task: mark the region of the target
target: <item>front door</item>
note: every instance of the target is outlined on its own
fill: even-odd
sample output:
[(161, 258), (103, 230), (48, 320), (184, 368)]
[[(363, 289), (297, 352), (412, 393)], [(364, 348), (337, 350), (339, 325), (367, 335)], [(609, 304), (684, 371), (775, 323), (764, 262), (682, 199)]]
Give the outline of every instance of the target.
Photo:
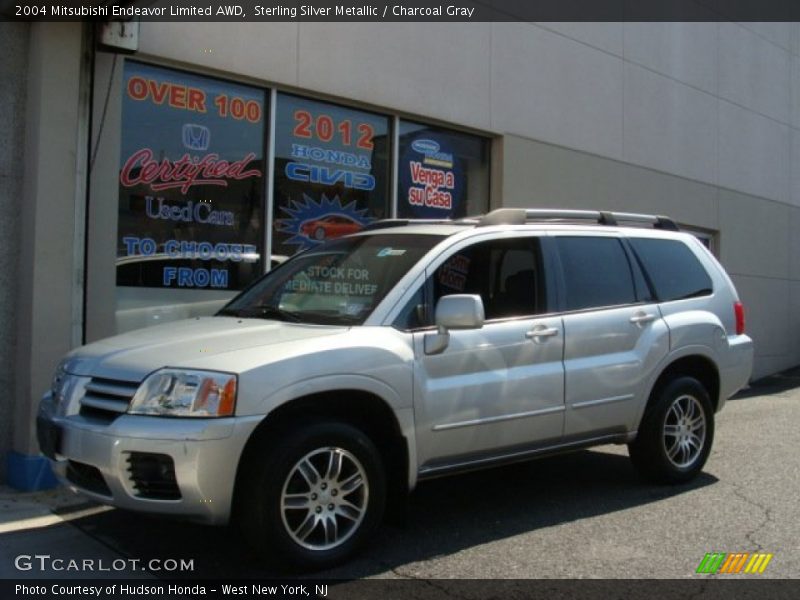
[(536, 442), (561, 439), (564, 419), (563, 329), (561, 317), (549, 315), (540, 240), (536, 237), (517, 237), (475, 243), (455, 251), (429, 277), (427, 286), (430, 308), (443, 296), (457, 293), (480, 294), (484, 304), (486, 321), (482, 329), (449, 331), (449, 345), (441, 353), (425, 354), (425, 338), (437, 334), (429, 329), (414, 333), (415, 357), (415, 396), (414, 400), (419, 462), (423, 472), (450, 464), (466, 463), (524, 448)]

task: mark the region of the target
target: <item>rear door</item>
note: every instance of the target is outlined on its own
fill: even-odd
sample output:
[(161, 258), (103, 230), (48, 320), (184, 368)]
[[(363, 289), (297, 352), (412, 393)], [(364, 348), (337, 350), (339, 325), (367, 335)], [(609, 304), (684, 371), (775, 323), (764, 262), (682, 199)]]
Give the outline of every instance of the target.
[(639, 407), (645, 400), (647, 379), (669, 349), (669, 331), (636, 262), (624, 242), (616, 236), (597, 234), (588, 235), (568, 234), (555, 236), (561, 279), (560, 286), (564, 333), (565, 400), (565, 437), (585, 437), (591, 434), (604, 435), (634, 429)]

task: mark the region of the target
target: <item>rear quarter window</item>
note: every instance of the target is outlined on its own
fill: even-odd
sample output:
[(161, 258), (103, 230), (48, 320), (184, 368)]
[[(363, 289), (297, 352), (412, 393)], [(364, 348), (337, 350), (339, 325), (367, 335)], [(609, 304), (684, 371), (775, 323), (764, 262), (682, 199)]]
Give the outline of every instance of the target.
[(691, 250), (683, 242), (675, 240), (633, 238), (629, 240), (653, 288), (657, 298), (660, 302), (710, 295), (713, 290), (712, 281), (705, 269)]

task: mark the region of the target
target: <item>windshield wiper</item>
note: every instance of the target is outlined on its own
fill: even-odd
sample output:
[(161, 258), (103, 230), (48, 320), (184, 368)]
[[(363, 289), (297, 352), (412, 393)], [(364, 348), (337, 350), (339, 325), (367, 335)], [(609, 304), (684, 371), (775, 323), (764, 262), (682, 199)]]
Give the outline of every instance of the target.
[(235, 316), (245, 318), (252, 318), (275, 319), (290, 322), (299, 322), (303, 319), (297, 314), (271, 305), (258, 305), (237, 309), (224, 309), (218, 312), (217, 315), (230, 316)]

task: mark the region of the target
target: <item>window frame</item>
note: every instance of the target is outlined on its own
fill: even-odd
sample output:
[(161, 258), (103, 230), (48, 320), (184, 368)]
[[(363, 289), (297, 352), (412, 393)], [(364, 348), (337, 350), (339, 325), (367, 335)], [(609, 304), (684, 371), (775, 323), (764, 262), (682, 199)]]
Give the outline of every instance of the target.
[(485, 325), (544, 318), (558, 314), (558, 297), (557, 282), (555, 277), (556, 267), (554, 252), (555, 241), (544, 231), (515, 231), (499, 235), (495, 233), (469, 237), (442, 250), (440, 254), (428, 264), (421, 275), (422, 281), (418, 284), (411, 287), (391, 312), (386, 324), (400, 331), (408, 333), (431, 331), (436, 329), (435, 323), (411, 328), (404, 328), (397, 321), (404, 314), (416, 295), (421, 291), (423, 304), (431, 319), (435, 317), (433, 278), (437, 270), (454, 255), (470, 247), (487, 242), (520, 239), (538, 239), (540, 253), (539, 260), (543, 276), (539, 278), (540, 285), (544, 285), (544, 290), (541, 292), (546, 311), (542, 313), (485, 319)]
[[(558, 314), (567, 315), (609, 310), (654, 303), (655, 296), (650, 283), (640, 266), (625, 237), (611, 232), (593, 231), (563, 231), (552, 233), (554, 269), (558, 287)], [(634, 294), (634, 301), (620, 304), (594, 306), (577, 309), (567, 309), (567, 287), (565, 273), (560, 251), (556, 239), (565, 237), (595, 238), (612, 239), (617, 241), (620, 245), (626, 260)], [(636, 279), (648, 286), (646, 290), (640, 290)], [(649, 292), (649, 298), (644, 295)]]
[[(630, 252), (634, 260), (646, 281), (651, 291), (653, 302), (658, 303), (675, 302), (683, 300), (688, 300), (696, 298), (707, 298), (714, 295), (716, 291), (714, 280), (712, 276), (708, 272), (702, 261), (692, 249), (689, 245), (677, 239), (665, 238), (650, 238), (642, 236), (635, 236), (637, 237), (628, 238), (627, 243)], [(650, 273), (645, 267), (643, 258), (637, 252), (632, 242), (633, 239), (637, 239), (657, 241), (680, 244), (685, 248), (694, 259), (703, 272), (704, 272), (709, 284), (709, 292), (699, 295), (695, 295), (684, 298), (665, 299), (659, 296), (656, 285)], [(711, 249), (707, 246), (698, 237), (698, 242), (711, 252)], [(696, 238), (696, 233), (688, 232)]]

